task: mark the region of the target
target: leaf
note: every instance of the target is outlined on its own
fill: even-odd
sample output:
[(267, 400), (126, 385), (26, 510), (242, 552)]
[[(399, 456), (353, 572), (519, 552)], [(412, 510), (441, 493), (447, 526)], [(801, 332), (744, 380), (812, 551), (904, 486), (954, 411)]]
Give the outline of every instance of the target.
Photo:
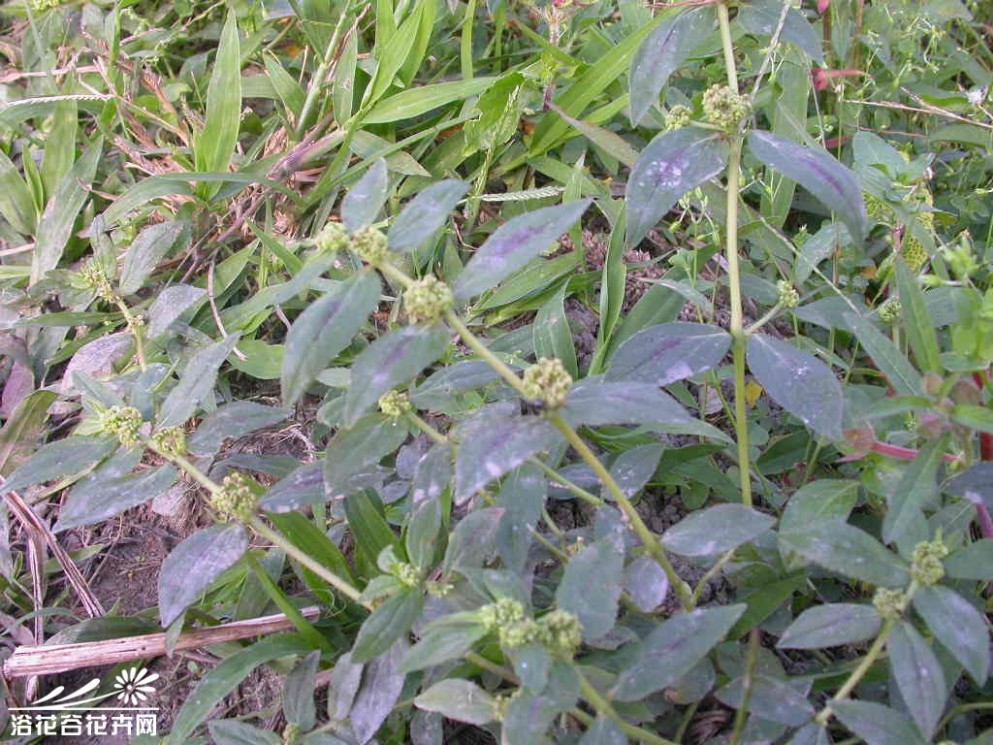
[(403, 209), (393, 222), (388, 232), (389, 246), (392, 251), (409, 252), (425, 245), (430, 238), (447, 223), (453, 210), (468, 190), (469, 185), (460, 180), (448, 179), (433, 184), (420, 191)]
[(442, 524), (442, 506), (440, 500), (422, 501), (418, 506), (414, 507), (408, 524), (405, 543), (407, 554), (412, 564), (422, 570), (429, 570), (432, 566), (438, 543), (438, 537)]
[(205, 720), (216, 705), (226, 696), (238, 687), (251, 672), (260, 665), (282, 657), (305, 654), (311, 651), (308, 644), (295, 634), (279, 634), (264, 638), (250, 646), (234, 653), (208, 672), (199, 682), (176, 715), (167, 741), (169, 745), (186, 745), (192, 732)]
[(510, 571), (523, 572), (527, 563), (529, 551), (532, 541), (532, 532), (539, 522), (547, 493), (547, 482), (544, 475), (536, 467), (528, 465), (516, 470), (503, 483), (496, 497), (496, 503), (505, 510), (497, 532), (497, 543), (502, 564)]
[(316, 675), (320, 664), (321, 654), (320, 650), (314, 650), (298, 663), (288, 675), (285, 682), (283, 692), (283, 709), (287, 723), (296, 724), (301, 731), (308, 731), (314, 728), (316, 721), (316, 708), (314, 699)]
[[(624, 494), (629, 497), (635, 496), (654, 476), (665, 446), (660, 443), (650, 443), (645, 445), (636, 446), (624, 451), (615, 459), (610, 468), (610, 473)], [(609, 489), (604, 489), (604, 497), (609, 499)]]
[(179, 471), (171, 465), (164, 465), (156, 468), (147, 469), (134, 476), (124, 476), (114, 479), (101, 479), (75, 488), (62, 506), (54, 531), (58, 532), (72, 528), (99, 522), (152, 499), (168, 490), (179, 479)]
[(615, 622), (622, 588), (621, 584), (623, 571), (623, 551), (612, 537), (608, 536), (589, 545), (569, 560), (555, 596), (558, 608), (574, 613), (583, 625), (584, 638), (588, 640), (596, 639), (611, 631)]
[(944, 562), (947, 575), (956, 579), (979, 581), (988, 581), (993, 580), (993, 538), (985, 538), (976, 541), (953, 553)]
[(939, 347), (934, 325), (927, 307), (927, 301), (915, 277), (901, 256), (895, 256), (895, 275), (899, 296), (903, 328), (917, 363), (917, 367), (926, 372), (940, 373), (942, 369)]
[(208, 729), (213, 742), (217, 745), (281, 745), (283, 739), (274, 732), (262, 729), (243, 722), (232, 720), (219, 720), (208, 722)]
[(441, 368), (426, 378), (411, 394), (411, 400), (418, 408), (435, 409), (442, 408), (451, 403), (455, 396), (466, 391), (482, 387), (500, 379), (498, 373), (484, 360), (463, 360)]
[(552, 102), (549, 107), (572, 127), (581, 133), (602, 151), (622, 164), (629, 167), (634, 165), (638, 157), (638, 152), (621, 136), (612, 130), (571, 116)]
[(18, 232), (24, 235), (29, 235), (35, 233), (37, 221), (37, 209), (30, 189), (21, 176), (18, 168), (3, 151), (0, 151), (0, 215)]
[(895, 345), (866, 318), (853, 314), (845, 314), (845, 320), (860, 343), (888, 380), (898, 395), (911, 396), (921, 395), (923, 391), (920, 375)]
[(883, 542), (890, 543), (895, 542), (905, 535), (921, 512), (923, 505), (932, 497), (937, 494), (937, 474), (946, 446), (946, 438), (940, 437), (922, 447), (913, 461), (904, 471), (889, 499), (889, 508), (884, 518), (882, 532)]
[(496, 508), (484, 508), (472, 511), (459, 522), (451, 535), (443, 566), (443, 573), (447, 573), (454, 569), (480, 568), (488, 558), (496, 553), (496, 535), (504, 510)]
[(459, 679), (447, 679), (439, 682), (416, 697), (414, 702), (417, 707), (424, 710), (439, 713), (449, 719), (479, 726), (495, 720), (497, 708), (497, 702), (491, 695), (470, 681)]
[(625, 590), (636, 607), (644, 613), (650, 613), (658, 608), (664, 602), (669, 590), (669, 580), (664, 571), (651, 556), (641, 556), (630, 563), (625, 569), (623, 583)]
[(633, 248), (669, 211), (684, 194), (717, 176), (724, 170), (729, 155), (724, 139), (713, 132), (692, 127), (665, 132), (656, 137), (646, 146), (632, 170), (627, 183), (625, 199), (627, 223), (625, 244)]
[(381, 286), (376, 273), (357, 273), (308, 306), (295, 320), (286, 337), (281, 383), (284, 403), (293, 404), (303, 395), (306, 389), (317, 377), (350, 342), (376, 307), (379, 300)]
[(720, 504), (702, 511), (694, 512), (667, 530), (662, 537), (663, 545), (675, 553), (686, 556), (712, 556), (732, 550), (754, 539), (768, 530), (775, 521), (772, 517), (740, 504)]
[(211, 392), (215, 384), (220, 367), (237, 344), (238, 336), (232, 335), (195, 353), (189, 360), (185, 367), (180, 381), (170, 392), (162, 404), (156, 424), (160, 428), (185, 424), (188, 419), (194, 414), (201, 403)]
[(654, 383), (624, 382), (604, 382), (602, 378), (584, 378), (571, 388), (561, 413), (564, 419), (574, 427), (585, 425), (595, 426), (611, 424), (683, 424), (695, 421), (675, 399), (663, 392)]
[(676, 322), (660, 324), (641, 330), (623, 342), (618, 348), (605, 375), (607, 381), (638, 381), (662, 386), (691, 377), (714, 367), (723, 359), (731, 344), (731, 336), (717, 327), (703, 324)]
[(450, 483), (453, 475), (453, 450), (449, 445), (442, 443), (435, 445), (420, 459), (415, 467), (410, 494), (413, 507), (428, 501), (439, 501)]
[(510, 701), (504, 712), (504, 716), (501, 722), (501, 745), (516, 745), (520, 743), (540, 742), (542, 737), (547, 731), (559, 713), (559, 708), (548, 695), (537, 695), (522, 689)]
[(579, 741), (579, 745), (628, 745), (629, 741), (627, 737), (612, 719), (599, 715), (592, 725), (588, 728)]
[(351, 188), (343, 199), (341, 207), (341, 216), (346, 229), (351, 233), (374, 223), (387, 198), (388, 192), (388, 178), (386, 162), (381, 158), (374, 162)]
[(753, 155), (761, 161), (798, 183), (839, 216), (856, 243), (861, 246), (870, 227), (860, 186), (853, 172), (827, 153), (806, 148), (790, 140), (760, 130), (751, 130), (747, 136), (748, 145)]
[(225, 440), (242, 437), (254, 431), (279, 423), (291, 415), (291, 409), (267, 406), (244, 400), (221, 405), (202, 420), (189, 441), (189, 448), (192, 453), (203, 456), (213, 455), (218, 451)]
[(380, 101), (374, 106), (363, 119), (364, 124), (379, 124), (395, 122), (419, 116), (432, 110), (477, 94), (489, 88), (498, 79), (493, 77), (480, 77), (466, 80), (460, 80), (410, 88)]
[(182, 284), (178, 284), (166, 288), (158, 293), (149, 311), (149, 321), (148, 330), (149, 338), (155, 338), (163, 334), (180, 315), (206, 297), (207, 293), (205, 289)]
[[(194, 148), (195, 154), (196, 170), (200, 172), (217, 173), (227, 172), (237, 143), (240, 128), (242, 93), (242, 86), (240, 70), (241, 54), (236, 14), (232, 9), (228, 14), (223, 28), (207, 92), (205, 127), (196, 139)], [(202, 197), (210, 197), (217, 193), (221, 183), (202, 183), (199, 188)]]
[(460, 426), (458, 433), (460, 445), (455, 466), (455, 504), (461, 504), (491, 481), (509, 472), (537, 453), (552, 448), (559, 440), (559, 435), (553, 426), (543, 419), (531, 417), (508, 417), (491, 415), (478, 417)]
[[(758, 673), (751, 677), (747, 701), (747, 711), (754, 716), (791, 727), (800, 727), (813, 716), (814, 710), (804, 694), (788, 681)], [(745, 705), (745, 677), (736, 678), (716, 692), (715, 697), (727, 706), (737, 709)]]
[(398, 540), (384, 517), (382, 504), (374, 492), (369, 490), (349, 495), (344, 502), (345, 514), (349, 528), (355, 539), (355, 558), (362, 559), (370, 567), (375, 567), (378, 557), (384, 548), (391, 545), (398, 554), (401, 550)]
[(613, 689), (613, 697), (619, 701), (638, 701), (676, 682), (686, 674), (717, 645), (745, 610), (745, 605), (737, 605), (695, 610), (669, 619), (653, 630), (640, 644), (631, 664), (620, 672)]
[(504, 279), (525, 266), (553, 243), (579, 219), (591, 203), (589, 199), (585, 199), (535, 210), (512, 218), (491, 234), (460, 273), (455, 285), (455, 296), (460, 299), (469, 299), (497, 285)]
[(807, 609), (785, 630), (776, 646), (783, 649), (818, 649), (857, 643), (876, 638), (881, 627), (881, 620), (875, 609), (870, 605), (836, 603)]
[(73, 436), (44, 445), (30, 458), (13, 471), (0, 489), (0, 494), (21, 490), (40, 483), (57, 480), (80, 472), (92, 466), (118, 448), (118, 440), (107, 437), (89, 437)]
[(405, 673), (414, 672), (460, 658), (472, 648), (475, 643), (489, 634), (489, 628), (483, 626), (473, 613), (471, 618), (456, 619), (451, 616), (443, 617), (428, 627), (419, 641), (408, 652), (401, 665), (401, 671)]
[(162, 626), (167, 627), (201, 596), (221, 574), (232, 566), (242, 557), (249, 545), (247, 532), (241, 524), (218, 524), (195, 533), (184, 540), (172, 550), (163, 562), (158, 581), (159, 614)]
[(0, 476), (8, 475), (31, 455), (37, 449), (37, 443), (43, 436), (48, 409), (59, 396), (54, 390), (39, 390), (30, 394), (19, 403), (0, 429)]
[(405, 676), (398, 672), (399, 661), (406, 652), (408, 645), (404, 638), (396, 642), (388, 651), (366, 665), (362, 680), (362, 684), (356, 695), (349, 714), (349, 720), (360, 745), (369, 742), (385, 721), (396, 704), (402, 690)]
[(351, 426), (376, 403), (380, 396), (400, 384), (407, 382), (440, 357), (448, 349), (449, 337), (446, 327), (438, 325), (427, 326), (411, 325), (389, 332), (375, 341), (356, 358), (352, 366), (351, 384), (347, 390), (343, 416), (345, 426)]
[(565, 305), (568, 283), (565, 283), (547, 302), (538, 309), (532, 328), (534, 350), (537, 357), (558, 358), (563, 364), (567, 372), (576, 380), (579, 376), (579, 372), (576, 353)]
[[(786, 12), (786, 17), (782, 27), (781, 38), (793, 44), (803, 51), (813, 60), (823, 66), (824, 60), (822, 45), (816, 31), (799, 10), (791, 6)], [(779, 26), (783, 4), (775, 0), (756, 0), (742, 8), (737, 17), (743, 28), (751, 34), (771, 37)]]
[(374, 610), (361, 626), (352, 649), (352, 660), (357, 663), (366, 662), (386, 652), (396, 640), (409, 632), (413, 624), (419, 618), (424, 605), (424, 596), (419, 588), (409, 588), (389, 598)]
[(853, 732), (863, 739), (867, 745), (924, 745), (925, 741), (917, 730), (906, 716), (892, 709), (876, 703), (860, 701), (832, 701), (831, 706), (840, 721)]
[(138, 291), (146, 280), (155, 270), (158, 265), (174, 246), (188, 224), (178, 219), (152, 225), (142, 230), (128, 248), (124, 261), (119, 282), (121, 295), (129, 295)]
[(72, 233), (73, 226), (90, 193), (93, 184), (103, 147), (103, 139), (99, 139), (86, 149), (67, 174), (63, 177), (39, 220), (31, 265), (30, 284), (34, 284), (46, 274), (57, 267)]
[(893, 588), (906, 586), (911, 578), (905, 564), (866, 532), (846, 523), (831, 522), (810, 526), (804, 530), (779, 534), (780, 547), (796, 552), (806, 559), (840, 575), (855, 578), (876, 586)]
[(893, 628), (887, 641), (887, 650), (893, 676), (896, 680), (902, 698), (909, 704), (910, 715), (928, 739), (933, 735), (944, 708), (948, 693), (942, 668), (933, 651), (912, 625), (905, 621), (899, 623)]
[(829, 367), (809, 353), (802, 351), (787, 343), (764, 334), (753, 334), (747, 340), (747, 359), (750, 370), (772, 399), (815, 432), (831, 439), (840, 440), (844, 400), (841, 385)]
[(851, 480), (820, 479), (805, 485), (792, 495), (782, 515), (779, 528), (781, 532), (800, 530), (823, 521), (835, 521), (846, 522), (858, 499), (858, 482)]
[(949, 588), (940, 586), (918, 588), (913, 600), (914, 606), (936, 638), (969, 673), (980, 687), (984, 685), (988, 677), (990, 665), (990, 654), (989, 635), (984, 617), (970, 602)]
[(700, 8), (686, 11), (664, 21), (652, 31), (640, 46), (632, 61), (630, 75), (630, 116), (632, 125), (637, 126), (651, 107), (658, 101), (659, 94), (672, 74), (682, 66), (696, 47), (700, 46), (714, 26), (713, 12)]

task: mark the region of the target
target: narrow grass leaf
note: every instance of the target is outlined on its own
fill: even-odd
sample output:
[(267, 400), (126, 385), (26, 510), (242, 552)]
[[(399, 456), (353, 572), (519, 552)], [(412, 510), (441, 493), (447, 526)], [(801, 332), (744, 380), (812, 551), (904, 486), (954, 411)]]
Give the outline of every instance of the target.
[[(240, 128), (242, 94), (240, 45), (236, 14), (232, 9), (228, 14), (221, 36), (207, 92), (206, 113), (204, 128), (195, 141), (195, 159), (197, 172), (224, 173), (228, 170), (237, 142)], [(221, 183), (204, 183), (199, 186), (200, 195), (208, 199), (220, 190)]]

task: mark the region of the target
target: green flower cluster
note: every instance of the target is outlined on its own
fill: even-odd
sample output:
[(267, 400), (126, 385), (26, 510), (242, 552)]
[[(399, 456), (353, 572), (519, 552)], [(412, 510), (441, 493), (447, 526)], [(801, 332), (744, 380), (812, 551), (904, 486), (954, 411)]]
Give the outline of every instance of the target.
[(901, 618), (905, 609), (907, 601), (906, 595), (904, 591), (884, 588), (878, 588), (873, 597), (873, 606), (883, 620), (895, 621)]
[(355, 232), (351, 238), (350, 249), (360, 258), (367, 263), (373, 265), (383, 263), (389, 253), (387, 236), (375, 227), (367, 226)]
[(433, 275), (429, 275), (421, 279), (415, 281), (405, 289), (403, 296), (405, 310), (411, 323), (416, 323), (420, 321), (434, 321), (440, 319), (454, 304), (454, 297), (450, 288), (442, 281)]
[(138, 433), (143, 422), (143, 418), (139, 410), (133, 407), (125, 407), (115, 406), (105, 410), (100, 414), (99, 423), (102, 430), (117, 437), (121, 444), (130, 449), (139, 443)]
[(535, 364), (530, 366), (523, 374), (523, 382), (529, 399), (542, 402), (548, 409), (557, 409), (564, 404), (573, 381), (571, 376), (558, 358), (540, 358)]
[(682, 105), (677, 105), (670, 108), (665, 117), (665, 128), (668, 130), (674, 130), (684, 128), (690, 124), (692, 116), (692, 112), (689, 107)]
[(79, 268), (79, 274), (83, 284), (95, 290), (99, 298), (108, 302), (116, 302), (118, 297), (109, 280), (98, 263), (94, 260), (91, 260)]
[(344, 227), (339, 223), (333, 222), (328, 222), (315, 238), (314, 243), (320, 252), (333, 255), (342, 251), (348, 247), (350, 243), (348, 234)]
[(61, 4), (61, 0), (30, 0), (31, 10), (36, 13), (39, 13), (49, 9), (57, 7)]
[(150, 439), (152, 444), (155, 449), (164, 455), (169, 456), (184, 456), (187, 452), (187, 447), (186, 432), (180, 427), (168, 427), (155, 432)]
[(949, 551), (939, 538), (930, 542), (920, 542), (915, 548), (912, 559), (911, 570), (911, 576), (919, 584), (923, 586), (931, 586), (941, 581), (945, 575), (943, 560), (949, 555)]
[(396, 390), (391, 390), (379, 397), (378, 404), (379, 408), (384, 415), (391, 417), (398, 418), (403, 416), (413, 410), (413, 406), (408, 395), (404, 392)]
[(491, 631), (496, 631), (503, 627), (511, 625), (524, 619), (525, 615), (524, 606), (518, 601), (507, 598), (501, 598), (493, 603), (481, 607), (478, 612), (481, 622)]
[(880, 320), (887, 324), (892, 325), (899, 322), (902, 311), (902, 307), (900, 301), (894, 298), (889, 298), (880, 306), (878, 312)]
[(521, 602), (504, 598), (483, 607), (479, 610), (480, 619), (489, 631), (497, 633), (501, 646), (508, 649), (517, 648), (530, 644), (539, 644), (556, 656), (571, 658), (582, 641), (582, 627), (577, 617), (572, 613), (561, 610), (554, 610), (537, 620), (525, 616), (525, 610)]
[(789, 282), (785, 280), (781, 280), (777, 283), (778, 299), (778, 304), (784, 308), (791, 309), (797, 307), (800, 299), (799, 294), (795, 287)]
[(420, 572), (414, 565), (406, 562), (398, 562), (391, 567), (393, 576), (404, 585), (408, 587), (419, 587), (422, 579)]
[(257, 500), (256, 494), (247, 478), (243, 474), (235, 472), (225, 477), (222, 482), (220, 491), (212, 495), (210, 502), (211, 507), (223, 521), (248, 523), (254, 516)]
[(730, 87), (721, 85), (712, 85), (704, 94), (702, 104), (704, 115), (709, 122), (722, 129), (729, 131), (735, 129), (749, 115), (751, 108), (748, 97), (734, 92)]

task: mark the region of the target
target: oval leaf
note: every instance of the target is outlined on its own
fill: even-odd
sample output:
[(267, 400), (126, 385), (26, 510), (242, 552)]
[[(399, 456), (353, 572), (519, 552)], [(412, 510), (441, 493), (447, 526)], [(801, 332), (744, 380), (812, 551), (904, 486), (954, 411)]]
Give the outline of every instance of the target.
[(655, 384), (632, 382), (605, 382), (601, 379), (587, 378), (575, 384), (569, 393), (561, 415), (573, 426), (619, 424), (684, 424), (694, 420), (675, 399), (659, 390)]
[(494, 720), (497, 712), (496, 700), (485, 691), (470, 681), (459, 679), (450, 679), (440, 681), (423, 693), (416, 697), (414, 702), (417, 707), (424, 710), (439, 713), (449, 719), (476, 725), (482, 725)]
[(248, 536), (244, 526), (237, 524), (218, 524), (193, 534), (178, 545), (163, 562), (158, 582), (159, 611), (162, 626), (167, 627), (189, 606), (197, 601), (200, 597), (221, 574), (236, 563), (248, 548)]
[(973, 605), (951, 589), (940, 586), (919, 588), (913, 599), (914, 606), (938, 641), (963, 665), (979, 686), (984, 685), (988, 676), (990, 661), (989, 633), (983, 617)]
[(636, 245), (676, 203), (684, 194), (720, 174), (727, 163), (728, 150), (721, 136), (713, 132), (692, 127), (666, 132), (653, 139), (643, 151), (631, 172), (627, 184), (625, 197), (627, 221), (626, 244), (630, 247)]
[(881, 628), (881, 618), (871, 605), (838, 603), (810, 608), (802, 613), (783, 633), (777, 646), (786, 649), (818, 649), (855, 643), (875, 638)]
[(281, 387), (284, 403), (294, 404), (303, 394), (306, 388), (349, 343), (378, 303), (380, 291), (380, 283), (376, 273), (360, 273), (342, 283), (326, 295), (310, 305), (294, 322), (286, 338), (281, 377)]
[(860, 701), (832, 701), (831, 706), (840, 721), (854, 733), (864, 739), (866, 745), (923, 745), (925, 741), (909, 719), (905, 715), (885, 706), (875, 703)]
[(654, 29), (640, 46), (632, 62), (630, 74), (630, 114), (632, 125), (638, 125), (651, 106), (657, 102), (659, 94), (671, 75), (683, 64), (696, 47), (700, 45), (714, 25), (714, 14), (709, 8), (695, 8), (668, 19)]
[(770, 528), (775, 521), (772, 517), (740, 504), (721, 504), (692, 514), (667, 530), (662, 538), (663, 544), (675, 553), (686, 556), (711, 556), (724, 553), (752, 540)]
[(590, 204), (589, 198), (540, 209), (510, 219), (496, 230), (481, 246), (460, 274), (455, 286), (455, 296), (461, 299), (469, 299), (495, 286), (501, 281), (526, 265), (554, 242), (580, 218)]
[[(749, 34), (771, 37), (779, 26), (784, 5), (776, 0), (756, 0), (742, 7), (737, 19)], [(781, 38), (793, 44), (802, 50), (816, 62), (820, 64), (824, 62), (822, 45), (817, 33), (801, 12), (795, 8), (788, 7), (781, 32)]]
[(793, 551), (805, 558), (833, 572), (882, 587), (903, 587), (909, 582), (910, 576), (906, 566), (896, 555), (888, 550), (867, 533), (847, 523), (833, 522), (822, 522), (803, 531), (780, 533), (779, 540), (782, 549)]
[(853, 172), (827, 153), (806, 148), (792, 141), (767, 132), (753, 130), (748, 135), (748, 145), (754, 156), (764, 163), (800, 184), (840, 218), (857, 244), (861, 245), (870, 228), (861, 188)]
[(605, 377), (608, 381), (633, 380), (663, 386), (692, 376), (712, 368), (722, 360), (731, 345), (731, 336), (721, 329), (705, 324), (676, 322), (656, 325), (638, 332), (621, 344), (614, 355)]
[(579, 619), (583, 627), (584, 637), (589, 640), (600, 638), (614, 627), (622, 588), (623, 562), (623, 552), (612, 537), (606, 537), (589, 545), (569, 561), (556, 592), (556, 603), (559, 608), (574, 613)]
[(538, 418), (485, 416), (475, 419), (463, 425), (459, 431), (460, 446), (458, 451), (455, 469), (455, 496), (457, 504), (461, 504), (491, 481), (507, 473), (538, 452), (549, 449), (558, 441), (559, 435), (549, 422)]
[(411, 379), (440, 357), (448, 347), (449, 337), (446, 329), (441, 326), (412, 325), (388, 333), (375, 341), (357, 357), (352, 366), (351, 384), (347, 392), (343, 414), (344, 424), (351, 426), (378, 401), (379, 397), (394, 387)]
[(892, 672), (904, 701), (912, 703), (909, 707), (910, 715), (927, 738), (932, 736), (940, 718), (949, 692), (941, 665), (931, 648), (911, 624), (902, 622), (894, 627), (887, 641), (887, 648)]
[(843, 392), (840, 384), (830, 368), (811, 354), (800, 350), (787, 343), (766, 335), (756, 334), (748, 338), (747, 359), (750, 370), (773, 400), (817, 433), (833, 439), (842, 439)]
[(377, 607), (365, 621), (360, 629), (351, 652), (353, 663), (365, 662), (379, 656), (391, 648), (396, 640), (409, 632), (413, 624), (419, 618), (424, 605), (424, 596), (419, 589), (411, 588), (391, 597)]
[(390, 249), (396, 251), (411, 251), (422, 246), (445, 224), (454, 208), (468, 189), (468, 184), (459, 180), (449, 179), (430, 185), (420, 192), (404, 208), (391, 225), (388, 235)]
[(161, 260), (169, 253), (187, 224), (182, 221), (174, 220), (152, 225), (142, 230), (130, 246), (125, 257), (120, 278), (120, 292), (126, 296), (138, 291), (144, 282), (155, 270)]
[(381, 158), (374, 162), (348, 192), (342, 201), (341, 215), (345, 228), (351, 233), (374, 223), (387, 198), (388, 188), (387, 166), (385, 160)]
[(126, 476), (119, 478), (95, 480), (74, 489), (62, 507), (54, 530), (57, 532), (80, 526), (99, 522), (152, 499), (169, 489), (179, 477), (177, 469), (169, 464), (156, 468), (148, 469), (134, 476)]
[(234, 334), (195, 353), (187, 363), (179, 382), (170, 392), (162, 405), (157, 422), (158, 427), (178, 426), (184, 424), (194, 413), (199, 405), (213, 389), (220, 367), (237, 344), (238, 335)]
[(639, 700), (674, 683), (685, 675), (719, 643), (745, 610), (746, 605), (738, 604), (730, 606), (696, 610), (670, 619), (655, 629), (641, 642), (639, 652), (634, 658), (634, 662), (620, 673), (614, 688), (614, 698), (620, 701), (634, 701)]

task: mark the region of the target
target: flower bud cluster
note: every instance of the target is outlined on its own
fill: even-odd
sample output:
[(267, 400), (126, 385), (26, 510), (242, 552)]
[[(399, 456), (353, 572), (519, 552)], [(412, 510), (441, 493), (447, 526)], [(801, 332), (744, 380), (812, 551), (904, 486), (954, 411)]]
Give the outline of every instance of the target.
[(792, 284), (785, 280), (781, 280), (777, 283), (778, 299), (778, 304), (784, 308), (791, 309), (797, 307), (800, 299), (798, 291)]
[(501, 646), (508, 649), (517, 648), (531, 644), (539, 644), (552, 654), (560, 657), (571, 658), (582, 641), (582, 627), (577, 617), (572, 613), (562, 610), (553, 610), (537, 620), (526, 617), (523, 605), (517, 601), (504, 598), (481, 608), (479, 613), (482, 623), (492, 632), (497, 633)]
[(96, 291), (98, 297), (103, 300), (109, 302), (114, 302), (118, 299), (117, 295), (105, 273), (95, 260), (91, 260), (79, 268), (80, 277), (84, 284)]
[(434, 321), (440, 319), (454, 304), (454, 297), (450, 288), (442, 281), (431, 274), (421, 279), (415, 281), (405, 289), (403, 296), (405, 310), (411, 323), (416, 323), (420, 321)]
[(391, 567), (393, 576), (402, 584), (412, 588), (420, 586), (422, 577), (420, 571), (413, 565), (407, 562), (398, 562)]
[(348, 247), (350, 243), (348, 234), (344, 227), (339, 223), (333, 222), (328, 222), (322, 230), (317, 235), (313, 241), (320, 252), (333, 255), (342, 251)]
[(880, 320), (891, 325), (898, 323), (902, 312), (902, 307), (900, 301), (894, 298), (889, 298), (881, 305), (878, 312)]
[(387, 257), (389, 252), (388, 245), (388, 240), (385, 234), (378, 229), (371, 226), (366, 226), (352, 234), (350, 248), (356, 255), (368, 264), (376, 265), (382, 263)]
[(683, 128), (689, 125), (691, 121), (692, 112), (689, 107), (682, 105), (677, 105), (670, 108), (665, 117), (665, 128), (668, 130), (674, 130)]
[(481, 622), (491, 631), (496, 631), (503, 627), (511, 625), (524, 619), (525, 615), (524, 606), (518, 601), (507, 598), (501, 598), (496, 601), (480, 608), (478, 612)]
[(707, 120), (719, 128), (730, 131), (736, 128), (749, 114), (751, 109), (748, 97), (736, 93), (729, 86), (713, 85), (704, 93), (702, 104), (703, 111)]
[(164, 455), (169, 456), (184, 456), (187, 452), (186, 432), (180, 427), (168, 427), (155, 432), (150, 439), (152, 444), (155, 449)]
[(945, 575), (943, 560), (950, 554), (948, 549), (939, 539), (929, 542), (920, 542), (915, 548), (912, 559), (911, 570), (911, 576), (919, 584), (923, 586), (931, 586), (941, 581)]
[(396, 390), (391, 390), (379, 397), (378, 404), (379, 408), (384, 415), (391, 417), (398, 418), (403, 416), (413, 410), (413, 406), (408, 395), (404, 392)]
[(235, 472), (225, 477), (221, 486), (221, 490), (213, 495), (210, 500), (210, 505), (221, 519), (228, 522), (248, 522), (254, 517), (257, 500), (256, 495), (248, 479), (243, 474)]
[(133, 407), (126, 407), (114, 406), (102, 412), (99, 419), (100, 426), (102, 430), (117, 437), (121, 444), (126, 447), (131, 448), (138, 444), (138, 433), (143, 421), (140, 411)]
[(524, 373), (522, 381), (525, 387), (529, 398), (542, 403), (549, 409), (555, 409), (560, 407), (564, 404), (573, 381), (571, 376), (558, 358), (540, 358), (535, 364), (530, 366)]
[(882, 619), (889, 621), (895, 621), (900, 619), (905, 609), (907, 600), (906, 595), (904, 591), (884, 588), (878, 588), (873, 597), (873, 606)]

